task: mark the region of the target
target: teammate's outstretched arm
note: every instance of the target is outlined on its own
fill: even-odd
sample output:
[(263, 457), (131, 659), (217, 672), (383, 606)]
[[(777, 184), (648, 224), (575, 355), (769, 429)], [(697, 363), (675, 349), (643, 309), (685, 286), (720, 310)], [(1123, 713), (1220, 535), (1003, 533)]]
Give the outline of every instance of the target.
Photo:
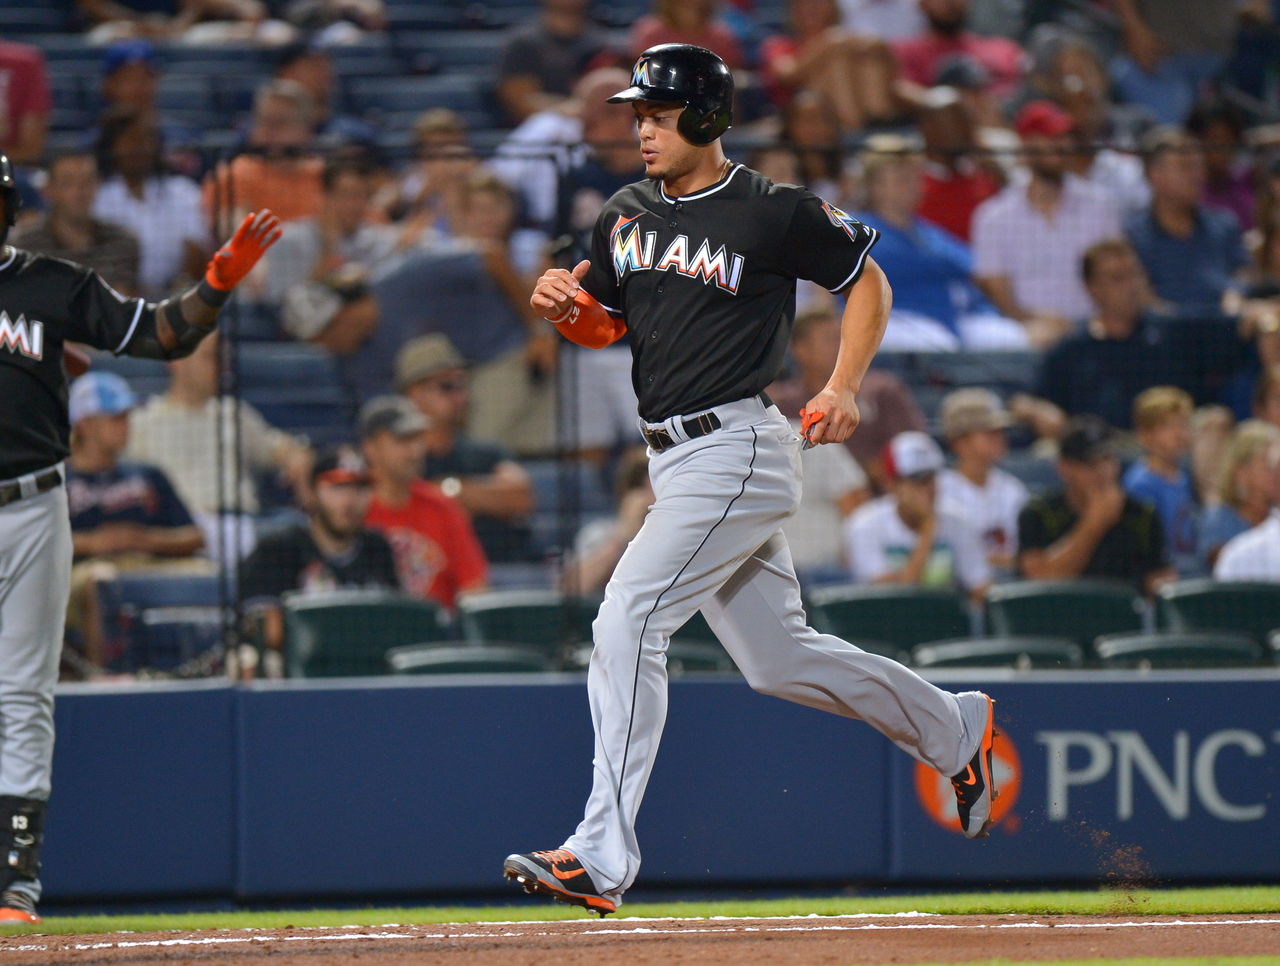
[(571, 272), (560, 268), (551, 268), (537, 280), (530, 301), (531, 306), (549, 322), (555, 325), (562, 335), (571, 341), (588, 348), (602, 348), (618, 340), (627, 331), (623, 320), (613, 318), (595, 298), (581, 288), (580, 284), (590, 268), (590, 261), (583, 259)]
[(141, 326), (126, 350), (129, 355), (165, 359), (181, 358), (189, 355), (214, 328), (218, 312), (233, 290), (282, 234), (280, 219), (267, 209), (248, 214), (232, 237), (212, 256), (203, 279), (180, 297), (165, 300), (155, 307), (151, 326)]
[(814, 444), (843, 442), (854, 432), (861, 417), (855, 398), (870, 363), (882, 340), (892, 302), (892, 291), (884, 272), (872, 258), (868, 257), (862, 274), (844, 293), (847, 299), (842, 319), (840, 347), (833, 372), (825, 387), (807, 403), (805, 412), (823, 414), (813, 422), (808, 438)]

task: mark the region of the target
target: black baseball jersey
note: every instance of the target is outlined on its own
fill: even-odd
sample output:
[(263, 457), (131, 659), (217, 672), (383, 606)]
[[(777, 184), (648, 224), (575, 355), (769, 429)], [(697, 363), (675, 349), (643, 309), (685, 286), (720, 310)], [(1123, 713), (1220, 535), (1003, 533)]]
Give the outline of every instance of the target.
[(0, 479), (9, 479), (58, 463), (69, 454), (68, 393), (62, 365), (64, 339), (120, 353), (132, 338), (146, 303), (141, 299), (125, 299), (90, 269), (65, 261), (10, 247), (0, 250), (0, 401)]
[(633, 348), (632, 376), (642, 418), (652, 422), (748, 397), (762, 391), (780, 372), (794, 319), (796, 279), (808, 279), (836, 292), (856, 281), (879, 234), (800, 186), (777, 184), (743, 165), (734, 165), (719, 183), (678, 199), (667, 196), (660, 181), (650, 180), (626, 186), (611, 198), (598, 217), (592, 241), (592, 265), (581, 286), (628, 326)]

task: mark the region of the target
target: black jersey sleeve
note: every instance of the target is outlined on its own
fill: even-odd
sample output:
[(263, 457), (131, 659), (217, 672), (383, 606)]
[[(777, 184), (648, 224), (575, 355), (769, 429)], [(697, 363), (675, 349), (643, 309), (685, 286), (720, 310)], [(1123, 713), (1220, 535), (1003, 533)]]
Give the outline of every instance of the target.
[(797, 278), (810, 280), (834, 292), (840, 291), (859, 279), (870, 250), (879, 237), (879, 233), (808, 191), (802, 189), (779, 249), (779, 270)]
[(76, 265), (67, 292), (67, 338), (118, 354), (123, 352), (136, 332), (143, 313), (150, 309), (142, 298), (127, 298), (115, 290), (94, 271)]
[(610, 209), (607, 205), (596, 222), (592, 237), (590, 257), (591, 265), (581, 284), (583, 288), (600, 303), (614, 317), (622, 317), (621, 294), (617, 276), (614, 270), (611, 246), (611, 222), (617, 220), (617, 216), (610, 214)]

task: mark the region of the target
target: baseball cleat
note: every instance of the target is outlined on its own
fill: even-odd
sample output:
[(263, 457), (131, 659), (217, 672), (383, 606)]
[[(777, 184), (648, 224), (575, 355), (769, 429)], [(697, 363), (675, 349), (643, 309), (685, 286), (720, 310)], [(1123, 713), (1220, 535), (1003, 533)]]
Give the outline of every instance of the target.
[(602, 916), (616, 912), (617, 904), (599, 894), (589, 875), (573, 853), (563, 849), (522, 854), (510, 854), (503, 863), (504, 877), (521, 885), (527, 894), (542, 894), (568, 904), (581, 906)]
[(997, 795), (992, 768), (992, 750), (996, 733), (994, 729), (994, 702), (989, 696), (983, 695), (987, 705), (986, 721), (979, 747), (965, 769), (950, 779), (956, 795), (959, 820), (964, 835), (970, 839), (987, 837), (989, 829), (994, 823), (992, 816), (992, 804)]
[(25, 893), (14, 891), (4, 891), (0, 896), (0, 923), (38, 923), (42, 920), (37, 913), (34, 900)]

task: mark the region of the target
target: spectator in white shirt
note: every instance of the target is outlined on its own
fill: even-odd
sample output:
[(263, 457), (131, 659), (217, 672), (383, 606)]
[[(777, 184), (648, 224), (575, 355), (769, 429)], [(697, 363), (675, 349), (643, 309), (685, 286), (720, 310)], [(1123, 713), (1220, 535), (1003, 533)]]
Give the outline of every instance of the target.
[(954, 467), (942, 470), (939, 476), (939, 495), (942, 504), (976, 527), (982, 538), (989, 563), (997, 571), (1011, 572), (1016, 555), (1018, 515), (1029, 497), (1024, 483), (997, 466), (1007, 453), (1005, 431), (1013, 421), (997, 395), (985, 388), (964, 388), (951, 393), (941, 401), (941, 420), (943, 433), (956, 459)]
[(964, 587), (976, 601), (991, 582), (991, 570), (978, 528), (940, 503), (936, 475), (946, 466), (942, 449), (926, 433), (910, 431), (896, 435), (887, 446), (883, 461), (891, 482), (891, 492), (860, 507), (846, 522), (844, 531), (853, 579), (862, 582), (909, 584), (921, 586)]
[(975, 280), (1004, 316), (1024, 322), (1033, 345), (1047, 348), (1070, 331), (1091, 309), (1078, 269), (1083, 252), (1093, 243), (1119, 233), (1121, 225), (1117, 204), (1108, 193), (1067, 173), (1072, 143), (1069, 137), (1075, 123), (1062, 109), (1047, 101), (1033, 101), (1020, 111), (1015, 124), (1027, 154), (1027, 176), (981, 204), (974, 213), (972, 241)]
[(140, 248), (140, 294), (151, 299), (160, 299), (200, 278), (212, 250), (210, 227), (203, 208), (199, 186), (189, 178), (165, 172), (162, 161), (160, 132), (152, 116), (134, 108), (115, 108), (102, 120), (97, 148), (100, 169), (108, 178), (100, 185), (93, 204), (93, 216), (124, 226), (138, 239)]
[(1228, 541), (1217, 558), (1213, 573), (1216, 579), (1223, 580), (1280, 581), (1280, 443), (1273, 443), (1266, 452), (1266, 460), (1270, 471), (1269, 481), (1271, 512), (1263, 522)]

